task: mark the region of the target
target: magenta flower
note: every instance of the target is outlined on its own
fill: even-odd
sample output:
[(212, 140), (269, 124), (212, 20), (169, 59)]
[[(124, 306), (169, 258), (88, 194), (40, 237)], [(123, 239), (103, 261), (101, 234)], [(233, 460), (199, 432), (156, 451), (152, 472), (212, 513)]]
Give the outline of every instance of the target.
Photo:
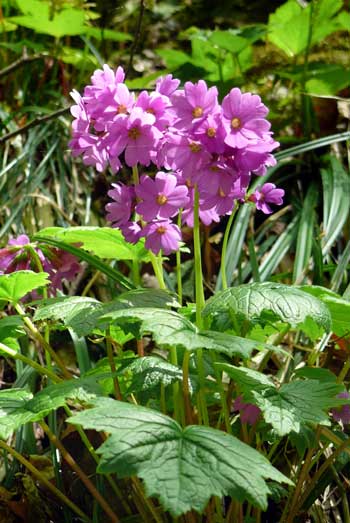
[(211, 160), (211, 155), (200, 142), (195, 140), (190, 137), (171, 133), (169, 133), (165, 142), (163, 145), (161, 150), (158, 155), (158, 162), (167, 168), (173, 170), (182, 170), (189, 174), (190, 176), (204, 165)]
[(260, 210), (266, 214), (271, 214), (274, 210), (267, 204), (272, 203), (276, 205), (283, 205), (283, 198), (285, 191), (282, 189), (277, 188), (274, 184), (270, 183), (266, 183), (261, 187), (254, 192), (249, 198), (250, 201), (253, 201), (256, 205), (256, 209)]
[(156, 146), (158, 140), (161, 136), (160, 131), (154, 126), (155, 118), (152, 114), (145, 112), (139, 107), (134, 107), (129, 116), (121, 115), (109, 126), (109, 135), (106, 139), (106, 143), (109, 147), (111, 157), (118, 156), (125, 150), (125, 161), (127, 165), (131, 167), (139, 163), (146, 166), (150, 164), (151, 160), (151, 152)]
[(264, 134), (268, 132), (270, 128), (270, 123), (264, 117), (268, 114), (268, 109), (261, 101), (260, 96), (249, 93), (242, 94), (239, 88), (233, 88), (230, 92), (223, 100), (222, 104), (223, 114), (223, 120), (227, 133), (225, 140), (226, 144), (232, 147), (242, 148), (247, 146), (250, 142), (260, 140)]
[(181, 81), (177, 79), (173, 79), (172, 75), (170, 74), (169, 74), (164, 77), (162, 76), (158, 78), (156, 82), (156, 86), (155, 90), (161, 94), (166, 96), (170, 96), (175, 92), (178, 87)]
[(148, 91), (142, 91), (139, 95), (136, 102), (136, 107), (140, 107), (146, 112), (151, 114), (155, 116), (155, 121), (154, 125), (160, 130), (164, 130), (171, 122), (173, 118), (169, 111), (167, 110), (169, 103), (167, 97), (155, 92), (148, 94)]
[[(331, 411), (332, 414), (334, 419), (339, 422), (341, 421), (344, 424), (349, 424), (350, 422), (350, 404), (346, 404), (339, 407), (332, 408)], [(350, 399), (350, 394), (346, 391), (345, 391), (338, 394), (337, 397), (340, 398)]]
[(173, 94), (171, 100), (177, 115), (177, 120), (174, 125), (180, 129), (186, 129), (206, 118), (211, 113), (217, 112), (219, 108), (217, 100), (218, 91), (216, 87), (212, 87), (208, 88), (204, 80), (199, 80), (198, 83), (186, 82), (184, 87), (184, 91), (178, 91)]
[(261, 412), (260, 408), (250, 403), (244, 403), (242, 396), (237, 396), (234, 402), (233, 407), (234, 411), (239, 411), (242, 424), (243, 423), (247, 423), (253, 426), (257, 422), (260, 416)]
[(114, 201), (109, 203), (105, 207), (107, 214), (107, 220), (111, 222), (113, 227), (119, 227), (122, 225), (127, 223), (130, 219), (131, 214), (133, 210), (135, 194), (134, 188), (123, 184), (112, 184), (113, 189), (108, 191), (108, 196)]
[(134, 221), (129, 221), (120, 225), (120, 228), (126, 241), (127, 241), (132, 244), (136, 244), (139, 240), (141, 238), (142, 228), (140, 224), (138, 222)]
[[(21, 270), (31, 270), (39, 273), (41, 269), (38, 265), (38, 261), (33, 253), (34, 250), (43, 270), (49, 274), (51, 284), (49, 288), (49, 292), (52, 296), (56, 294), (57, 289), (62, 289), (62, 280), (70, 281), (75, 278), (81, 267), (77, 259), (71, 254), (56, 248), (45, 246), (38, 247), (36, 243), (31, 243), (29, 237), (23, 234), (16, 238), (11, 239), (6, 247), (0, 250), (0, 274), (7, 274)], [(32, 298), (36, 297), (35, 293), (31, 293)]]
[(161, 250), (165, 256), (179, 249), (179, 243), (181, 240), (181, 232), (178, 226), (167, 220), (152, 222), (146, 225), (142, 231), (141, 236), (146, 237), (145, 247), (151, 250), (154, 254), (158, 254)]
[(148, 176), (142, 176), (139, 184), (135, 188), (137, 198), (141, 201), (136, 205), (136, 212), (142, 216), (145, 221), (150, 221), (156, 218), (161, 219), (167, 219), (177, 214), (180, 208), (182, 208), (187, 204), (189, 200), (187, 196), (188, 190), (185, 185), (178, 185), (177, 177), (169, 173), (162, 172), (158, 172), (154, 180)]

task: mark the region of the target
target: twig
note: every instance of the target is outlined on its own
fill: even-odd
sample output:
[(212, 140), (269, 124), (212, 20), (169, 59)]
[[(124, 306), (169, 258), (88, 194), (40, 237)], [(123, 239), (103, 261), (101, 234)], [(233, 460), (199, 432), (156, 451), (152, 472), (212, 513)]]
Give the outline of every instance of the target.
[(140, 0), (140, 6), (139, 15), (136, 28), (134, 40), (132, 46), (130, 50), (130, 56), (128, 65), (125, 74), (125, 78), (127, 77), (132, 67), (134, 55), (137, 47), (140, 35), (142, 20), (144, 12), (145, 7), (144, 2), (144, 0)]
[(62, 115), (68, 113), (71, 107), (65, 107), (67, 108), (62, 108), (49, 114), (45, 116), (35, 118), (30, 122), (24, 126), (4, 135), (4, 136), (0, 137), (0, 144), (5, 142), (10, 139), (20, 134), (24, 133), (31, 128), (36, 126), (42, 123)]
[(38, 54), (30, 56), (23, 54), (23, 56), (17, 60), (6, 67), (0, 70), (0, 78), (1, 78), (11, 73), (22, 66), (28, 63), (30, 63), (37, 60), (46, 58), (48, 56), (43, 54)]

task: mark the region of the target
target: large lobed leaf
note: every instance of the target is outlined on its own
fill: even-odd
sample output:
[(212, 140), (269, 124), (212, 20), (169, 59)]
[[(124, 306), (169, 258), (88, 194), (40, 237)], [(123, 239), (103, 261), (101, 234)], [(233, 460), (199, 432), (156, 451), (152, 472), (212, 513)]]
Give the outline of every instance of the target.
[(203, 317), (209, 317), (218, 318), (221, 326), (227, 328), (232, 326), (232, 316), (236, 317), (238, 321), (244, 321), (248, 323), (255, 323), (278, 320), (291, 326), (310, 331), (313, 323), (317, 328), (327, 331), (331, 331), (331, 317), (328, 309), (323, 302), (296, 287), (270, 282), (263, 283), (252, 283), (226, 289), (218, 293), (209, 300), (203, 310)]
[(327, 412), (329, 408), (341, 405), (346, 401), (336, 398), (337, 394), (343, 390), (343, 386), (330, 381), (320, 381), (312, 379), (293, 381), (278, 388), (262, 373), (243, 367), (237, 367), (219, 362), (216, 366), (227, 373), (239, 386), (243, 393), (245, 400), (254, 404), (261, 409), (265, 421), (273, 426), (278, 435), (283, 436), (293, 431), (299, 433), (304, 424), (316, 424), (331, 425)]
[(13, 273), (0, 275), (0, 304), (8, 302), (16, 304), (28, 293), (34, 290), (47, 285), (50, 283), (48, 279), (49, 275), (44, 272), (37, 273), (29, 270), (25, 270), (21, 271), (17, 271)]
[(96, 255), (101, 258), (119, 260), (128, 260), (149, 261), (149, 256), (148, 252), (144, 247), (142, 240), (135, 245), (128, 243), (124, 238), (120, 230), (107, 227), (72, 227), (68, 228), (58, 227), (50, 227), (40, 231), (34, 236), (38, 239), (47, 237), (59, 240), (69, 244), (78, 244), (83, 249)]
[(158, 308), (135, 308), (116, 310), (112, 311), (101, 317), (100, 322), (114, 322), (121, 326), (124, 331), (130, 331), (139, 335), (151, 334), (158, 346), (166, 348), (175, 346), (184, 348), (189, 351), (193, 351), (201, 348), (212, 350), (232, 356), (237, 355), (245, 359), (249, 357), (252, 350), (262, 345), (257, 342), (229, 334), (212, 331), (200, 330), (190, 321), (174, 311), (159, 309)]
[(98, 398), (93, 408), (80, 413), (69, 419), (71, 423), (111, 433), (110, 438), (98, 449), (102, 456), (98, 470), (102, 473), (116, 472), (120, 478), (136, 475), (143, 479), (147, 495), (158, 497), (163, 507), (176, 517), (193, 509), (201, 513), (212, 495), (220, 496), (229, 495), (241, 502), (247, 500), (254, 505), (266, 509), (269, 490), (265, 480), (270, 479), (280, 482), (290, 483), (288, 479), (272, 466), (264, 456), (234, 437), (215, 429), (201, 426), (189, 426), (183, 429), (176, 421), (156, 411), (106, 398)]
[(102, 389), (98, 383), (103, 378), (102, 374), (86, 378), (70, 380), (57, 384), (51, 385), (39, 392), (34, 396), (26, 390), (22, 389), (8, 389), (0, 391), (0, 438), (6, 439), (16, 430), (25, 423), (42, 420), (48, 413), (66, 404), (67, 400), (75, 400), (79, 402), (90, 402), (96, 395), (101, 393)]

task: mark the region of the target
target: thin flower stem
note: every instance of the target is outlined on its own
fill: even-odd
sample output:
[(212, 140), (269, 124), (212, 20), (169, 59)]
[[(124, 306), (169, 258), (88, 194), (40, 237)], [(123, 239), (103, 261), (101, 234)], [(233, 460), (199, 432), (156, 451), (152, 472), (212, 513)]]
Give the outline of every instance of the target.
[(183, 360), (183, 378), (182, 382), (183, 384), (183, 393), (185, 408), (185, 416), (187, 424), (192, 424), (193, 422), (191, 403), (190, 399), (189, 380), (189, 366), (190, 352), (185, 349)]
[[(180, 250), (176, 250), (176, 264), (177, 286), (177, 291), (179, 304), (182, 306), (183, 297), (182, 280), (181, 256), (181, 254)], [(178, 216), (178, 221), (177, 226), (178, 224), (179, 229), (181, 229), (181, 224), (182, 210), (180, 209)]]
[(110, 328), (109, 326), (106, 330), (106, 339), (107, 355), (109, 364), (113, 377), (114, 394), (117, 400), (123, 401), (122, 400), (122, 396), (120, 388), (118, 379), (116, 375), (116, 368), (114, 360), (112, 343), (111, 341), (110, 332)]
[[(194, 227), (193, 231), (194, 243), (195, 282), (196, 310), (196, 324), (200, 330), (203, 326), (202, 311), (205, 304), (205, 300), (203, 286), (202, 263), (201, 258), (200, 226), (199, 217), (199, 194), (197, 186), (195, 187), (194, 210)], [(198, 349), (196, 354), (197, 356), (197, 362), (199, 382), (200, 389), (198, 395), (198, 407), (201, 412), (204, 425), (210, 426), (205, 394), (205, 377), (203, 359), (203, 349)]]
[(239, 206), (235, 204), (231, 213), (228, 220), (225, 231), (224, 236), (222, 248), (221, 259), (221, 264), (220, 271), (221, 269), (222, 287), (224, 291), (228, 286), (226, 270), (226, 259), (228, 240), (230, 235), (232, 224), (238, 207)]
[(193, 230), (194, 246), (195, 279), (195, 286), (196, 308), (196, 323), (198, 328), (201, 328), (203, 323), (202, 318), (202, 311), (204, 307), (205, 301), (203, 286), (202, 264), (201, 257), (200, 227), (199, 216), (199, 194), (197, 186), (195, 187), (194, 210), (194, 226)]
[(302, 507), (308, 497), (319, 480), (323, 474), (327, 469), (327, 468), (331, 466), (333, 462), (344, 450), (346, 448), (350, 445), (350, 438), (348, 438), (327, 458), (317, 471), (311, 480), (307, 485), (307, 487), (304, 492), (296, 508)]
[(60, 369), (63, 375), (67, 379), (71, 379), (72, 375), (67, 371), (63, 362), (59, 356), (55, 352), (52, 348), (46, 341), (39, 331), (32, 322), (25, 312), (21, 305), (18, 303), (13, 305), (14, 307), (33, 336), (42, 346), (50, 355), (52, 359)]
[[(76, 429), (83, 443), (97, 465), (100, 463), (100, 459), (95, 450), (84, 430), (83, 430), (81, 426), (76, 426)], [(112, 489), (114, 491), (122, 505), (128, 515), (132, 515), (132, 511), (126, 502), (122, 493), (118, 486), (112, 478), (110, 474), (106, 474), (106, 478)], [(65, 404), (64, 409), (68, 416), (70, 417), (73, 415), (69, 407)]]
[[(184, 418), (184, 416), (182, 403), (182, 399), (180, 395), (180, 386), (178, 381), (175, 381), (172, 385), (173, 396), (174, 412), (175, 421), (182, 422)], [(170, 349), (170, 361), (173, 366), (178, 367), (177, 348), (173, 346)]]
[(350, 358), (348, 358), (345, 363), (342, 369), (337, 378), (337, 383), (342, 383), (346, 377), (347, 374), (350, 368)]
[(57, 383), (62, 381), (54, 372), (47, 368), (43, 367), (38, 363), (18, 352), (9, 347), (1, 342), (0, 343), (0, 347), (1, 351), (16, 360), (21, 361), (25, 364), (33, 368), (41, 375), (49, 377), (53, 382)]
[(284, 512), (281, 518), (281, 523), (292, 523), (294, 520), (299, 503), (298, 504), (302, 490), (303, 485), (306, 479), (307, 474), (310, 468), (313, 453), (315, 448), (318, 444), (321, 432), (321, 428), (319, 424), (316, 431), (315, 440), (315, 445), (309, 448), (295, 488), (293, 496), (291, 502), (288, 498), (285, 508)]
[(0, 448), (2, 448), (16, 459), (33, 474), (34, 477), (43, 484), (49, 490), (64, 504), (68, 507), (81, 518), (87, 523), (91, 523), (91, 519), (74, 503), (68, 498), (45, 477), (38, 469), (18, 452), (3, 441), (0, 440)]
[(119, 519), (115, 513), (112, 510), (109, 505), (96, 488), (95, 486), (79, 466), (74, 459), (61, 442), (51, 430), (45, 422), (41, 420), (40, 425), (50, 440), (62, 454), (62, 456), (68, 464), (76, 473), (91, 494), (99, 504), (110, 519), (114, 523), (119, 523)]
[(132, 481), (136, 490), (148, 509), (152, 515), (156, 523), (163, 523), (162, 519), (158, 514), (156, 508), (155, 508), (151, 499), (147, 498), (143, 490), (141, 483), (138, 478), (134, 477), (133, 476)]
[(148, 250), (151, 262), (153, 267), (154, 273), (157, 279), (160, 289), (166, 290), (166, 286), (164, 281), (162, 268), (159, 264), (159, 260), (152, 251)]

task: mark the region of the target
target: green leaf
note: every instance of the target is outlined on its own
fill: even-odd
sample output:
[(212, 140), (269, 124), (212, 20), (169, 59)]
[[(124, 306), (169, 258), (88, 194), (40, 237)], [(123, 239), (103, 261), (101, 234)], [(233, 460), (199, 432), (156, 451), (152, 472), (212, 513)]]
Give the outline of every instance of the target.
[(334, 242), (341, 232), (349, 214), (349, 207), (348, 202), (350, 199), (350, 177), (336, 157), (333, 154), (330, 158), (330, 164), (328, 168), (321, 170), (324, 200), (323, 211), (323, 235), (322, 233), (323, 242), (322, 251), (324, 255), (328, 254), (334, 243)]
[(210, 41), (219, 47), (228, 51), (232, 53), (237, 54), (250, 45), (248, 41), (244, 38), (233, 34), (229, 31), (222, 31), (216, 30), (218, 31), (213, 31), (209, 38)]
[(125, 260), (149, 261), (149, 256), (148, 251), (144, 248), (144, 244), (140, 241), (135, 245), (128, 243), (124, 238), (120, 230), (106, 227), (73, 227), (69, 228), (57, 227), (50, 227), (40, 231), (34, 236), (39, 242), (42, 237), (49, 237), (57, 239), (69, 244), (79, 244), (81, 248), (96, 255), (101, 258), (108, 259)]
[(315, 4), (304, 7), (294, 0), (289, 0), (275, 11), (269, 18), (268, 31), (268, 37), (270, 41), (291, 57), (298, 55), (305, 51), (309, 42), (309, 33), (311, 38), (310, 42), (311, 46), (321, 41), (338, 28), (335, 16), (343, 4), (341, 0), (320, 0)]
[(299, 434), (302, 424), (317, 424), (330, 425), (329, 418), (325, 411), (334, 406), (344, 405), (344, 400), (336, 398), (337, 394), (343, 390), (343, 386), (331, 381), (303, 380), (298, 380), (282, 385), (279, 389), (263, 374), (244, 367), (236, 367), (223, 363), (216, 363), (217, 368), (226, 372), (239, 386), (242, 391), (245, 400), (254, 404), (260, 408), (266, 422), (271, 424), (278, 435), (283, 436), (293, 431)]
[(158, 346), (166, 348), (175, 347), (181, 347), (191, 351), (201, 348), (212, 350), (232, 356), (237, 355), (245, 359), (249, 357), (252, 350), (262, 345), (254, 341), (224, 333), (212, 331), (199, 331), (195, 325), (187, 319), (177, 313), (172, 311), (153, 308), (131, 308), (126, 310), (118, 310), (109, 312), (100, 318), (100, 322), (114, 322), (121, 326), (124, 331), (138, 332), (139, 337), (150, 333)]
[(123, 42), (132, 40), (132, 36), (130, 34), (117, 31), (109, 29), (103, 29), (96, 27), (88, 27), (85, 32), (86, 36), (100, 40), (98, 41), (104, 40), (119, 41)]
[(170, 70), (176, 70), (182, 65), (189, 62), (190, 64), (192, 61), (191, 56), (181, 51), (173, 49), (159, 49), (155, 52), (165, 61), (166, 67)]
[(117, 373), (120, 374), (131, 373), (131, 382), (128, 391), (133, 393), (152, 389), (162, 383), (165, 387), (176, 381), (182, 380), (182, 370), (159, 357), (151, 356), (145, 356), (147, 357), (138, 358)]
[(101, 393), (101, 387), (96, 382), (103, 377), (100, 375), (87, 378), (72, 380), (49, 386), (39, 392), (34, 396), (26, 390), (18, 389), (9, 389), (0, 391), (0, 438), (6, 439), (16, 430), (22, 425), (29, 422), (40, 421), (50, 412), (66, 404), (68, 399), (86, 403), (91, 401), (97, 394)]
[(268, 31), (268, 39), (283, 51), (290, 57), (297, 55), (304, 51), (307, 45), (308, 40), (310, 11), (302, 7), (294, 0), (289, 0), (269, 16)]
[(332, 331), (339, 336), (349, 336), (350, 332), (350, 302), (329, 289), (319, 286), (302, 286), (301, 289), (306, 292), (322, 301), (327, 307), (330, 313), (332, 320)]
[(25, 271), (17, 271), (13, 273), (0, 275), (0, 303), (3, 302), (18, 303), (25, 295), (34, 290), (47, 285), (50, 283), (48, 274), (43, 272), (42, 273), (38, 273), (31, 271), (23, 270)]
[(252, 283), (230, 288), (219, 292), (209, 300), (203, 310), (203, 316), (220, 320), (220, 326), (232, 328), (232, 317), (236, 317), (237, 321), (243, 321), (253, 324), (279, 320), (290, 325), (310, 332), (310, 321), (318, 327), (328, 332), (331, 328), (331, 318), (328, 310), (324, 303), (316, 298), (312, 297), (298, 288), (277, 283), (266, 282), (264, 283)]
[(65, 251), (70, 253), (77, 257), (77, 258), (87, 262), (92, 267), (100, 271), (119, 284), (124, 288), (129, 289), (135, 288), (135, 285), (119, 271), (104, 262), (99, 258), (75, 246), (53, 238), (35, 235), (35, 239), (39, 242), (44, 243)]
[(129, 477), (135, 475), (143, 479), (147, 496), (157, 496), (163, 507), (176, 517), (193, 509), (201, 513), (212, 495), (218, 496), (229, 495), (241, 502), (247, 500), (254, 505), (266, 509), (269, 489), (264, 479), (273, 479), (280, 482), (291, 483), (288, 479), (273, 467), (265, 457), (233, 436), (208, 427), (198, 426), (189, 426), (183, 429), (176, 421), (164, 415), (146, 408), (108, 399), (99, 399), (93, 408), (80, 413), (68, 420), (72, 423), (80, 424), (84, 427), (110, 432), (112, 436), (98, 449), (102, 456), (98, 470), (102, 473), (116, 472), (119, 477)]
[(86, 31), (84, 11), (68, 7), (58, 12), (51, 14), (50, 6), (48, 2), (37, 0), (17, 0), (17, 5), (25, 15), (12, 17), (8, 20), (17, 24), (34, 30), (38, 33), (46, 34), (58, 38), (68, 35), (77, 35), (84, 34)]
[(34, 316), (35, 321), (50, 319), (59, 320), (63, 322), (65, 326), (73, 329), (79, 337), (89, 334), (96, 328), (100, 317), (111, 311), (141, 306), (146, 307), (175, 307), (179, 305), (174, 296), (167, 291), (158, 289), (136, 289), (121, 294), (111, 302), (103, 304), (93, 298), (76, 296), (55, 298), (41, 301), (37, 310)]
[(315, 208), (318, 197), (318, 189), (315, 184), (311, 184), (308, 190), (304, 201), (299, 223), (295, 259), (293, 271), (293, 282), (299, 281), (303, 281), (309, 265), (314, 235)]

